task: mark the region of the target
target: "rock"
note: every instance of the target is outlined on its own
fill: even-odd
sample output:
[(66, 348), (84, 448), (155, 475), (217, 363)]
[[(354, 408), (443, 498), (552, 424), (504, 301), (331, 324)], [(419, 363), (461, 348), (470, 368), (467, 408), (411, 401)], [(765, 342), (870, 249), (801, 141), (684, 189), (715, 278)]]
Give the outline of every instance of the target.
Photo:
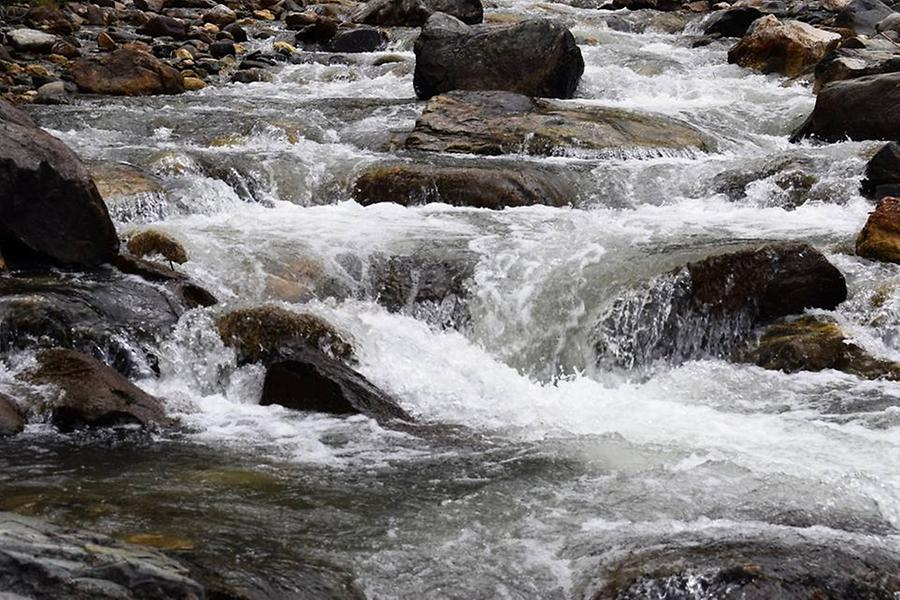
[(312, 314), (298, 313), (272, 305), (264, 305), (231, 311), (217, 321), (218, 331), (225, 345), (235, 349), (241, 362), (257, 362), (270, 363), (292, 353), (297, 347), (306, 347), (329, 353), (340, 359), (352, 359), (353, 351), (352, 345), (326, 321)]
[(812, 113), (793, 135), (791, 141), (795, 142), (806, 137), (815, 137), (825, 141), (834, 142), (846, 139), (859, 140), (900, 139), (900, 112), (893, 110), (900, 100), (900, 73), (869, 76), (828, 84), (819, 93)]
[(237, 83), (246, 84), (258, 82), (269, 82), (273, 81), (273, 75), (264, 69), (260, 68), (253, 68), (240, 70), (234, 73), (231, 78), (231, 83)]
[(159, 220), (167, 216), (167, 194), (158, 180), (132, 165), (121, 163), (94, 162), (89, 167), (94, 181), (113, 218), (118, 221), (152, 221)]
[(795, 77), (811, 69), (831, 50), (836, 48), (841, 39), (840, 34), (824, 31), (798, 21), (788, 21), (780, 22), (771, 14), (755, 20), (742, 39), (728, 51), (728, 62), (766, 73), (780, 73), (791, 77)]
[(198, 91), (206, 88), (207, 87), (206, 83), (202, 80), (196, 77), (183, 77), (184, 84), (186, 91)]
[(888, 51), (876, 51), (861, 49), (854, 49), (842, 47), (829, 53), (820, 61), (815, 70), (815, 87), (814, 91), (818, 92), (828, 83), (884, 73), (891, 73), (900, 71), (900, 54)]
[(187, 23), (177, 18), (160, 15), (155, 15), (144, 25), (137, 29), (137, 33), (155, 38), (164, 37), (170, 37), (176, 40), (182, 40), (188, 38), (188, 28)]
[(442, 167), (434, 165), (405, 163), (400, 165), (374, 167), (365, 171), (357, 178), (353, 190), (353, 198), (362, 205), (369, 205), (381, 202), (393, 202), (406, 206), (436, 202), (442, 202), (450, 205), (497, 209), (540, 204), (559, 206), (571, 204), (576, 192), (568, 186), (560, 184), (551, 176), (535, 169), (506, 169), (486, 167)]
[(165, 414), (161, 401), (144, 392), (110, 367), (87, 355), (69, 349), (55, 348), (40, 352), (36, 358), (38, 365), (26, 374), (25, 378), (35, 384), (52, 386), (59, 390), (59, 395), (49, 405), (51, 422), (62, 431), (71, 431), (88, 427), (111, 427), (123, 425), (138, 425), (145, 428), (171, 425), (172, 421)]
[(377, 388), (361, 375), (341, 362), (320, 351), (300, 347), (293, 350), (290, 359), (273, 363), (267, 369), (260, 404), (264, 406), (275, 404), (296, 410), (323, 412), (333, 414), (363, 414), (383, 423), (396, 420), (411, 421), (410, 416), (382, 391)]
[(206, 11), (203, 15), (203, 21), (207, 23), (211, 23), (220, 27), (224, 27), (235, 22), (237, 18), (236, 13), (228, 7), (222, 4), (218, 4), (213, 8)]
[(245, 30), (239, 25), (235, 23), (227, 26), (222, 30), (232, 36), (234, 42), (239, 43), (244, 43), (248, 41), (248, 36)]
[(483, 25), (471, 27), (448, 15), (437, 13), (428, 19), (415, 45), (416, 63), (414, 77), (414, 85), (417, 97), (425, 99), (453, 90), (501, 90), (542, 97), (572, 98), (584, 69), (584, 63), (579, 49), (570, 31), (560, 24), (546, 19), (531, 19), (508, 25)]
[(155, 13), (160, 13), (170, 4), (169, 0), (133, 0), (134, 6), (140, 10)]
[(187, 599), (208, 597), (203, 585), (192, 579), (188, 568), (152, 549), (116, 542), (107, 537), (81, 531), (65, 530), (39, 520), (10, 513), (0, 513), (0, 588), (8, 598), (57, 598), (105, 600), (136, 598), (147, 600)]
[(108, 51), (112, 51), (118, 48), (118, 44), (114, 40), (107, 32), (102, 32), (98, 34), (97, 39), (98, 48)]
[(865, 177), (861, 184), (861, 192), (866, 196), (878, 200), (886, 196), (900, 196), (900, 144), (892, 141), (881, 148), (866, 165)]
[(54, 6), (46, 5), (41, 5), (32, 7), (25, 16), (25, 19), (29, 25), (37, 29), (60, 35), (71, 35), (75, 33), (79, 27), (69, 16)]
[(797, 319), (776, 323), (767, 327), (754, 345), (738, 353), (736, 358), (743, 362), (749, 362), (770, 370), (778, 370), (788, 373), (834, 369), (864, 378), (900, 380), (900, 363), (875, 358), (859, 346), (847, 340), (840, 327), (831, 320), (814, 316), (805, 316)]
[(15, 400), (0, 392), (0, 437), (15, 435), (23, 431), (25, 423), (22, 413)]
[(444, 13), (456, 18), (467, 24), (473, 25), (483, 22), (483, 7), (480, 0), (370, 0), (357, 10), (351, 17), (354, 22), (378, 26), (394, 26), (419, 27), (423, 25), (431, 15), (437, 12)]
[(385, 36), (377, 29), (372, 27), (363, 26), (344, 31), (340, 31), (330, 40), (329, 47), (331, 51), (341, 53), (349, 53), (372, 52), (376, 51), (382, 48), (386, 41)]
[(27, 116), (15, 114), (17, 110), (1, 101), (5, 108), (0, 109), (0, 188), (4, 191), (0, 199), (0, 250), (10, 266), (36, 264), (97, 265), (110, 260), (118, 251), (118, 239), (104, 203), (93, 182), (87, 169), (74, 153), (58, 140), (31, 124)]
[(300, 13), (305, 17), (309, 17), (306, 22), (301, 25), (299, 19), (294, 22), (298, 25), (291, 28), (297, 30), (296, 41), (303, 44), (326, 44), (337, 34), (338, 28), (338, 22), (331, 18), (309, 12), (307, 13)]
[(296, 48), (290, 44), (286, 42), (282, 41), (276, 41), (273, 45), (273, 50), (277, 53), (282, 55), (289, 56), (295, 52)]
[(10, 44), (17, 50), (24, 52), (29, 52), (43, 54), (50, 53), (58, 40), (57, 36), (37, 30), (31, 29), (17, 29), (7, 33), (7, 38)]
[(435, 13), (442, 13), (447, 14), (458, 19), (464, 23), (471, 25), (480, 24), (483, 20), (484, 11), (481, 0), (424, 0), (428, 9)]
[(183, 79), (178, 71), (149, 54), (129, 48), (122, 48), (98, 58), (85, 58), (75, 62), (70, 68), (70, 72), (79, 90), (86, 93), (133, 96), (144, 95), (177, 94), (185, 91)]
[(236, 56), (236, 51), (235, 42), (228, 40), (222, 40), (209, 45), (209, 52), (212, 57), (220, 59), (226, 56)]
[(851, 0), (840, 10), (834, 23), (838, 27), (843, 27), (851, 29), (857, 33), (871, 35), (875, 33), (877, 24), (887, 17), (893, 14), (893, 10), (888, 6), (879, 0)]
[(469, 92), (456, 91), (431, 99), (406, 140), (406, 148), (413, 150), (490, 155), (509, 153), (524, 153), (538, 155), (555, 155), (578, 150), (593, 150), (605, 154), (620, 155), (636, 151), (646, 154), (651, 151), (686, 150), (708, 150), (713, 147), (711, 141), (691, 126), (665, 117), (597, 106), (582, 106), (499, 91)]
[(866, 223), (856, 240), (856, 254), (862, 257), (884, 262), (900, 263), (900, 198), (887, 196), (879, 201), (875, 211), (870, 214)]
[(60, 81), (54, 81), (40, 86), (37, 90), (37, 97), (36, 102), (40, 104), (67, 104), (69, 101), (67, 90), (64, 82)]
[(752, 6), (736, 6), (713, 13), (705, 20), (703, 31), (705, 35), (713, 35), (717, 34), (723, 37), (743, 37), (753, 22), (764, 15), (760, 10)]
[(160, 255), (170, 262), (182, 264), (188, 261), (187, 253), (181, 243), (170, 235), (162, 231), (149, 229), (137, 233), (129, 238), (126, 247), (131, 254), (142, 258), (147, 256)]

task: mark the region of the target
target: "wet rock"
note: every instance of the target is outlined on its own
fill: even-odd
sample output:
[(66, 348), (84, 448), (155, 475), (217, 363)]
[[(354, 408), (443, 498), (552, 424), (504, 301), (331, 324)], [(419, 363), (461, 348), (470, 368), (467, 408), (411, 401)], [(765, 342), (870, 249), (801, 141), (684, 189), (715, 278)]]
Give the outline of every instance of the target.
[(332, 52), (347, 53), (373, 52), (382, 48), (385, 44), (386, 40), (383, 34), (376, 28), (363, 26), (344, 31), (340, 31), (330, 40), (329, 47)]
[(381, 202), (392, 202), (407, 206), (437, 202), (458, 206), (498, 209), (539, 204), (562, 206), (572, 203), (576, 192), (569, 187), (556, 181), (551, 175), (534, 169), (505, 169), (486, 167), (445, 167), (423, 164), (400, 164), (392, 166), (379, 166), (368, 169), (357, 178), (353, 190), (353, 198), (362, 205), (369, 205)]
[(169, 234), (159, 230), (149, 229), (137, 233), (129, 238), (126, 247), (131, 254), (141, 258), (156, 255), (160, 255), (170, 262), (181, 264), (187, 262), (188, 258), (186, 251), (180, 242)]
[(870, 214), (866, 223), (856, 241), (856, 253), (862, 257), (884, 262), (900, 263), (900, 198), (890, 197), (884, 197), (879, 202), (874, 212)]
[(483, 7), (480, 0), (370, 0), (352, 15), (352, 21), (359, 23), (380, 26), (395, 26), (418, 27), (422, 26), (432, 14), (438, 12), (447, 14), (456, 18), (469, 25), (477, 24), (483, 22)]
[(223, 31), (231, 35), (233, 40), (237, 43), (244, 43), (248, 41), (248, 36), (245, 29), (239, 25), (235, 23), (230, 25), (223, 28)]
[(352, 358), (353, 352), (352, 344), (326, 321), (312, 314), (294, 312), (271, 304), (235, 310), (224, 315), (217, 321), (218, 332), (226, 345), (235, 349), (241, 362), (257, 362), (270, 363), (281, 357), (288, 356), (297, 348), (307, 347), (332, 354), (337, 358), (346, 360)]
[(875, 358), (859, 346), (849, 341), (836, 323), (829, 319), (813, 316), (806, 316), (800, 318), (770, 325), (764, 331), (758, 341), (749, 348), (738, 353), (737, 359), (743, 362), (749, 362), (764, 368), (788, 373), (834, 369), (868, 379), (900, 379), (900, 363)]
[(230, 8), (222, 4), (219, 4), (203, 13), (203, 22), (215, 24), (220, 27), (224, 27), (235, 22), (237, 18), (236, 13)]
[(900, 71), (900, 54), (889, 51), (877, 51), (861, 49), (841, 48), (831, 52), (822, 59), (815, 69), (815, 91), (819, 91), (828, 83), (884, 73), (892, 73)]
[(291, 28), (297, 30), (296, 41), (303, 44), (326, 44), (337, 34), (338, 28), (338, 22), (334, 19), (313, 13), (303, 13), (304, 16), (311, 16), (303, 24)]
[(186, 91), (198, 91), (206, 88), (207, 86), (203, 80), (196, 77), (184, 77), (184, 84)]
[(572, 98), (584, 69), (584, 63), (579, 49), (570, 31), (560, 24), (546, 19), (532, 19), (509, 25), (483, 25), (471, 27), (448, 15), (438, 13), (429, 18), (415, 45), (416, 63), (414, 77), (414, 86), (418, 97), (424, 99), (452, 90), (504, 90), (532, 96), (560, 98)]
[(33, 125), (28, 117), (0, 101), (0, 142), (0, 220), (0, 249), (10, 266), (40, 263), (79, 265), (96, 265), (110, 260), (118, 251), (118, 239), (106, 208), (86, 168), (74, 153), (61, 142)]
[(136, 275), (147, 281), (162, 284), (165, 289), (173, 294), (178, 304), (178, 309), (184, 308), (188, 309), (200, 307), (208, 307), (217, 304), (217, 300), (209, 291), (194, 283), (187, 276), (161, 264), (130, 256), (120, 255), (115, 257), (112, 264), (120, 271), (127, 274)]
[(32, 27), (55, 34), (62, 35), (72, 35), (77, 31), (78, 26), (73, 19), (54, 6), (46, 5), (41, 5), (32, 7), (25, 16), (26, 22)]
[(49, 403), (50, 418), (52, 423), (62, 431), (71, 431), (88, 427), (111, 427), (125, 425), (138, 425), (142, 427), (153, 427), (169, 425), (173, 422), (166, 416), (161, 401), (144, 392), (110, 367), (91, 357), (73, 350), (55, 348), (40, 352), (36, 357), (37, 366), (24, 375), (26, 379), (35, 384), (52, 386), (59, 391), (59, 395)]
[(226, 56), (236, 56), (236, 51), (235, 42), (228, 40), (222, 40), (209, 45), (209, 53), (212, 57), (221, 59)]
[(119, 221), (148, 221), (159, 220), (167, 216), (167, 194), (157, 179), (134, 166), (124, 163), (94, 162), (89, 165), (91, 175), (112, 216)]
[(838, 27), (845, 27), (851, 29), (857, 33), (870, 35), (876, 33), (876, 25), (887, 17), (893, 14), (893, 10), (888, 6), (879, 0), (852, 0), (840, 9), (834, 23)]
[(155, 13), (159, 13), (169, 6), (169, 0), (133, 0), (134, 6), (140, 10)]
[(237, 83), (246, 84), (258, 82), (269, 82), (273, 81), (273, 75), (264, 69), (260, 68), (252, 68), (248, 69), (243, 69), (236, 72), (232, 75), (231, 80), (232, 83)]
[(900, 139), (900, 113), (892, 109), (900, 102), (900, 73), (869, 76), (828, 84), (819, 93), (812, 113), (793, 135), (791, 141), (797, 141), (806, 137), (815, 137), (825, 141), (835, 142), (849, 138), (854, 140), (879, 139)]
[(65, 530), (35, 519), (9, 513), (0, 513), (0, 589), (14, 598), (57, 598), (109, 600), (128, 598), (159, 600), (198, 598), (206, 597), (204, 586), (192, 579), (187, 568), (155, 550), (116, 542), (107, 537), (81, 531)]
[(7, 39), (14, 49), (25, 52), (44, 54), (51, 52), (58, 39), (55, 35), (32, 29), (17, 29), (7, 33)]
[(41, 85), (37, 90), (37, 97), (36, 102), (40, 104), (68, 104), (69, 100), (68, 93), (64, 82), (60, 81), (54, 81)]
[(155, 38), (164, 37), (170, 37), (176, 40), (182, 40), (188, 38), (188, 28), (187, 23), (177, 18), (160, 15), (155, 15), (146, 23), (141, 27), (137, 29), (137, 33)]
[(839, 34), (824, 31), (798, 21), (780, 21), (770, 14), (753, 22), (741, 40), (728, 51), (728, 62), (766, 73), (780, 73), (793, 78), (811, 69), (831, 50), (838, 46), (841, 38)]
[(15, 435), (23, 431), (25, 423), (22, 413), (15, 400), (4, 394), (0, 393), (0, 437)]
[(74, 63), (70, 68), (70, 72), (79, 90), (86, 93), (133, 96), (144, 95), (177, 94), (185, 91), (182, 75), (175, 69), (149, 54), (125, 47), (98, 58), (84, 58)]
[(299, 347), (292, 350), (290, 359), (275, 362), (268, 367), (264, 383), (260, 404), (264, 406), (275, 404), (296, 410), (323, 412), (333, 414), (353, 414), (360, 413), (382, 422), (396, 420), (407, 421), (411, 420), (408, 414), (383, 392), (373, 385), (361, 375), (341, 362), (320, 351)]
[(443, 152), (495, 155), (507, 153), (525, 153), (539, 155), (554, 155), (579, 150), (599, 151), (604, 154), (621, 155), (631, 153), (651, 154), (669, 150), (709, 150), (712, 142), (693, 127), (670, 118), (604, 107), (581, 106), (506, 92), (466, 92), (459, 91), (432, 98), (405, 143), (408, 149)]
[(866, 166), (865, 177), (861, 184), (861, 191), (866, 196), (878, 200), (886, 196), (900, 196), (900, 143), (890, 142), (882, 147), (869, 161)]
[(718, 11), (710, 15), (704, 23), (704, 35), (719, 35), (723, 37), (742, 37), (747, 31), (752, 23), (764, 15), (760, 10), (751, 6), (737, 6)]

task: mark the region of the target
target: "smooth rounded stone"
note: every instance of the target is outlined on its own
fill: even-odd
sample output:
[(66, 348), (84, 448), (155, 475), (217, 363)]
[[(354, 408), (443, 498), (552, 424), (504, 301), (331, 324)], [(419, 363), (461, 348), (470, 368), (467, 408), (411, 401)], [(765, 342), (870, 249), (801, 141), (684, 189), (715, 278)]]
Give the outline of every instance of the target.
[(373, 27), (361, 26), (349, 30), (341, 31), (339, 30), (329, 42), (329, 49), (334, 52), (345, 53), (350, 53), (373, 52), (382, 48), (386, 44), (386, 39), (383, 33), (379, 30)]
[(711, 540), (689, 544), (663, 544), (644, 550), (635, 550), (605, 568), (595, 589), (584, 597), (594, 600), (645, 600), (650, 598), (669, 600), (703, 599), (730, 600), (893, 600), (900, 589), (900, 562), (895, 551), (884, 548), (867, 548), (844, 542), (828, 544), (806, 540), (780, 539), (764, 540), (751, 538), (744, 540)]
[(148, 600), (207, 598), (204, 586), (193, 579), (187, 567), (150, 548), (121, 543), (97, 534), (57, 527), (40, 520), (11, 513), (0, 512), (0, 591), (0, 596), (12, 594), (11, 598), (118, 600), (133, 598)]
[(867, 76), (828, 84), (819, 92), (813, 112), (790, 138), (795, 142), (807, 137), (814, 137), (831, 143), (848, 139), (857, 140), (891, 140), (900, 139), (900, 73)]
[(33, 29), (16, 29), (6, 33), (7, 39), (14, 49), (24, 52), (29, 52), (43, 54), (50, 53), (57, 42), (59, 38), (52, 34)]
[(207, 84), (201, 79), (197, 77), (184, 77), (184, 84), (186, 91), (198, 91), (206, 88)]
[(14, 399), (0, 392), (0, 437), (16, 435), (24, 430), (25, 422), (22, 412)]
[(883, 262), (900, 263), (900, 198), (887, 196), (881, 199), (876, 208), (869, 216), (865, 225), (856, 240), (856, 254), (862, 257)]
[(865, 196), (878, 200), (886, 196), (900, 196), (900, 143), (890, 142), (882, 147), (869, 161), (866, 166), (865, 177), (861, 183), (861, 191)]
[(37, 90), (37, 97), (36, 102), (40, 104), (69, 104), (69, 98), (64, 81), (54, 81), (41, 85)]
[(894, 13), (891, 8), (879, 0), (852, 0), (840, 9), (834, 21), (834, 26), (849, 28), (859, 34), (872, 35), (876, 33), (876, 25)]
[(703, 22), (703, 31), (705, 35), (712, 35), (716, 34), (726, 37), (742, 37), (747, 31), (753, 22), (763, 16), (763, 12), (753, 6), (737, 6), (714, 12)]
[(815, 86), (814, 91), (818, 92), (828, 83), (884, 73), (892, 73), (900, 71), (900, 54), (890, 51), (858, 49), (850, 49), (842, 47), (829, 53), (820, 61), (815, 70)]
[(483, 22), (483, 8), (481, 0), (370, 0), (353, 13), (351, 18), (354, 22), (378, 26), (394, 26), (419, 27), (423, 25), (431, 15), (438, 12), (450, 15), (467, 24), (473, 25)]
[(129, 237), (125, 247), (132, 254), (141, 258), (149, 256), (160, 255), (170, 262), (181, 264), (187, 262), (188, 256), (182, 244), (176, 239), (166, 232), (154, 229), (149, 229), (138, 232)]
[(216, 6), (208, 10), (204, 13), (202, 18), (204, 22), (214, 24), (220, 27), (224, 27), (233, 23), (237, 20), (237, 16), (234, 10), (222, 4), (217, 4)]
[(77, 156), (60, 141), (33, 125), (29, 118), (4, 102), (0, 101), (0, 171), (0, 247), (9, 266), (41, 264), (95, 265), (109, 261), (118, 252), (118, 239), (105, 205), (93, 182), (87, 169)]
[(315, 315), (295, 312), (273, 305), (264, 305), (233, 310), (217, 319), (218, 331), (225, 345), (236, 350), (239, 362), (258, 362), (269, 363), (291, 354), (297, 347), (307, 347), (331, 354), (339, 359), (348, 360), (353, 357), (353, 348), (350, 342), (330, 324)]
[(60, 348), (54, 348), (39, 352), (36, 357), (37, 365), (22, 376), (33, 384), (50, 386), (56, 391), (47, 402), (46, 409), (54, 426), (65, 432), (91, 427), (113, 427), (125, 425), (136, 425), (147, 428), (167, 426), (173, 423), (166, 415), (161, 401), (143, 391), (112, 368), (88, 355), (72, 350)]
[(149, 36), (154, 38), (169, 37), (179, 41), (188, 38), (188, 24), (180, 19), (172, 17), (160, 15), (154, 15), (149, 21), (135, 31), (139, 34)]
[(508, 25), (480, 25), (470, 27), (458, 19), (442, 13), (437, 13), (428, 19), (414, 47), (416, 62), (414, 77), (414, 87), (418, 98), (425, 99), (453, 90), (502, 90), (540, 97), (571, 98), (584, 71), (584, 62), (580, 51), (570, 31), (560, 24), (546, 19), (531, 19)]
[(79, 90), (85, 93), (132, 96), (168, 94), (178, 94), (185, 91), (182, 74), (175, 69), (149, 54), (129, 48), (122, 48), (98, 58), (84, 58), (74, 63), (70, 68), (70, 72)]
[(792, 78), (812, 69), (828, 52), (837, 47), (841, 39), (839, 34), (818, 29), (802, 22), (789, 20), (781, 22), (774, 15), (768, 15), (755, 20), (740, 41), (728, 51), (728, 62), (766, 73), (781, 73)]
[(806, 316), (773, 324), (765, 329), (759, 339), (749, 347), (737, 353), (736, 360), (755, 364), (763, 368), (791, 373), (832, 369), (869, 379), (881, 379), (900, 380), (900, 363), (876, 358), (846, 338), (839, 325), (832, 320), (816, 316)]
[(236, 71), (231, 77), (231, 82), (234, 83), (246, 84), (260, 82), (272, 82), (274, 78), (271, 72), (261, 68), (252, 68)]
[(248, 41), (248, 36), (245, 29), (240, 25), (235, 23), (227, 26), (223, 28), (223, 31), (231, 35), (234, 42), (239, 43), (244, 43)]
[(524, 153), (538, 155), (556, 155), (582, 151), (593, 151), (605, 155), (657, 155), (670, 151), (698, 150), (707, 151), (713, 149), (713, 141), (689, 125), (667, 117), (606, 107), (586, 106), (544, 99), (538, 99), (508, 92), (494, 91), (457, 91), (432, 98), (405, 141), (405, 147), (412, 150), (489, 155)]
[(234, 41), (224, 40), (215, 42), (209, 45), (209, 49), (208, 50), (210, 55), (215, 58), (220, 59), (226, 56), (236, 56), (236, 49)]
[(406, 206), (438, 202), (458, 206), (497, 209), (541, 204), (552, 206), (564, 206), (572, 203), (577, 193), (573, 188), (557, 180), (552, 174), (535, 169), (525, 168), (511, 169), (487, 167), (449, 167), (416, 163), (406, 163), (388, 166), (375, 166), (364, 171), (357, 179), (353, 188), (353, 198), (362, 205), (369, 205), (381, 202), (392, 202)]
[(264, 382), (260, 405), (267, 406), (276, 404), (290, 409), (338, 414), (363, 414), (382, 423), (394, 421), (410, 421), (411, 417), (391, 398), (350, 367), (320, 351), (304, 347), (296, 347), (290, 354), (290, 358), (272, 363), (268, 367)]
[(62, 35), (73, 35), (79, 28), (78, 24), (70, 17), (55, 6), (49, 5), (39, 5), (31, 8), (25, 16), (25, 19), (28, 24), (36, 29), (55, 34)]

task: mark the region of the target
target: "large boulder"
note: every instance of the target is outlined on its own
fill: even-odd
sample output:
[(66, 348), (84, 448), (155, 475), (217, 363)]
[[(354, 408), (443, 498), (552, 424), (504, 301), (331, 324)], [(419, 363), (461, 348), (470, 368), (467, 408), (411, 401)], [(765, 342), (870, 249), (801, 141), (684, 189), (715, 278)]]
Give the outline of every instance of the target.
[(885, 262), (900, 263), (900, 198), (890, 197), (884, 197), (879, 202), (875, 210), (870, 214), (866, 223), (856, 240), (856, 253), (862, 257)]
[(53, 50), (54, 45), (59, 41), (59, 38), (53, 34), (33, 29), (16, 29), (7, 33), (7, 39), (14, 49), (25, 52), (44, 54), (49, 53)]
[(890, 142), (882, 147), (869, 161), (866, 166), (865, 177), (861, 184), (861, 190), (864, 195), (877, 200), (887, 196), (900, 196), (900, 143)]
[(354, 22), (378, 26), (396, 26), (419, 27), (423, 25), (431, 15), (437, 12), (448, 14), (470, 25), (481, 23), (483, 19), (483, 7), (480, 0), (369, 0), (351, 16)]
[(168, 94), (177, 94), (185, 91), (183, 79), (180, 72), (151, 55), (132, 48), (121, 48), (103, 56), (78, 60), (70, 68), (70, 72), (79, 90), (86, 93), (130, 96)]
[(703, 23), (703, 32), (707, 35), (718, 35), (724, 37), (742, 37), (750, 27), (753, 22), (764, 15), (760, 10), (752, 6), (736, 6), (717, 11), (711, 14)]
[(818, 29), (802, 22), (789, 20), (781, 22), (773, 15), (768, 15), (755, 20), (740, 41), (728, 51), (728, 62), (766, 73), (780, 73), (793, 78), (813, 68), (825, 55), (839, 44), (841, 38), (839, 34)]
[(407, 206), (437, 202), (458, 206), (498, 209), (541, 204), (556, 206), (571, 204), (575, 196), (575, 190), (557, 181), (551, 174), (532, 168), (509, 169), (486, 167), (451, 167), (414, 163), (405, 163), (389, 166), (375, 166), (364, 171), (357, 179), (353, 188), (353, 198), (362, 205), (369, 205), (381, 202), (392, 202)]
[(414, 76), (414, 85), (417, 96), (424, 99), (453, 90), (504, 90), (539, 97), (572, 98), (584, 69), (584, 63), (579, 49), (571, 32), (562, 25), (546, 19), (532, 19), (508, 25), (483, 25), (470, 27), (458, 19), (442, 13), (436, 13), (428, 19), (415, 45), (416, 62)]
[(47, 402), (51, 422), (62, 431), (71, 431), (88, 427), (111, 427), (125, 425), (134, 425), (153, 428), (173, 424), (166, 415), (161, 401), (143, 391), (107, 365), (91, 357), (73, 350), (55, 348), (40, 352), (36, 357), (37, 365), (24, 375), (31, 383), (49, 386), (58, 393)]
[(832, 320), (813, 316), (805, 316), (800, 318), (772, 324), (765, 329), (759, 339), (748, 348), (738, 353), (738, 360), (752, 363), (767, 369), (778, 370), (788, 373), (834, 369), (865, 378), (900, 380), (900, 363), (876, 358), (859, 346), (847, 340), (839, 325)]
[(840, 9), (834, 22), (835, 26), (852, 29), (859, 34), (871, 35), (876, 33), (876, 25), (894, 13), (893, 9), (879, 0), (850, 0)]
[(853, 140), (889, 140), (900, 139), (900, 73), (891, 73), (835, 82), (825, 86), (819, 93), (812, 113), (793, 135), (791, 141), (797, 141), (806, 137), (815, 137), (825, 141), (834, 142), (849, 138)]
[(815, 91), (819, 91), (828, 83), (884, 73), (892, 73), (900, 71), (900, 54), (884, 50), (873, 50), (854, 48), (839, 48), (826, 55), (815, 68)]
[(619, 155), (637, 152), (643, 155), (653, 151), (686, 150), (710, 150), (713, 142), (691, 126), (671, 118), (613, 108), (590, 106), (533, 98), (509, 92), (495, 91), (456, 91), (431, 99), (404, 143), (408, 149), (429, 151), (492, 155), (508, 153), (524, 153), (540, 155), (554, 155), (579, 150), (597, 151), (603, 154)]
[(0, 392), (0, 437), (16, 435), (24, 429), (25, 422), (21, 410), (15, 400)]
[(35, 126), (29, 118), (0, 100), (0, 196), (0, 250), (10, 266), (40, 263), (93, 266), (109, 261), (118, 252), (118, 239), (104, 203), (91, 179), (89, 172), (76, 155), (61, 142)]

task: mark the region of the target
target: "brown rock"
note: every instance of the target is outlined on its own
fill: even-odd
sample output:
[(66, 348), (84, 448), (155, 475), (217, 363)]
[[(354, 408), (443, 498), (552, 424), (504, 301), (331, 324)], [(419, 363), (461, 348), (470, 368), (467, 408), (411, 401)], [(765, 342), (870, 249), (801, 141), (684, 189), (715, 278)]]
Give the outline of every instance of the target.
[(827, 53), (837, 47), (841, 39), (839, 34), (818, 29), (802, 22), (789, 20), (781, 22), (774, 15), (768, 15), (754, 21), (742, 39), (728, 51), (728, 62), (766, 73), (780, 73), (790, 77), (794, 77), (812, 69)]
[(97, 43), (100, 48), (108, 51), (112, 51), (118, 48), (118, 45), (108, 33), (104, 32), (100, 32), (97, 37)]
[(185, 92), (183, 79), (179, 72), (153, 56), (133, 49), (123, 48), (99, 58), (85, 58), (74, 63), (69, 70), (80, 91), (88, 93), (131, 96), (142, 95), (173, 94)]
[(153, 229), (149, 229), (140, 232), (130, 237), (126, 245), (129, 252), (138, 257), (161, 255), (172, 263), (182, 264), (188, 261), (187, 253), (181, 243), (173, 237), (165, 232)]
[(74, 20), (53, 5), (40, 5), (31, 8), (25, 17), (26, 21), (34, 28), (60, 35), (72, 35), (77, 31), (78, 26)]
[(870, 214), (866, 223), (856, 241), (856, 253), (862, 257), (884, 262), (900, 263), (900, 198), (894, 197), (884, 197), (879, 202), (875, 210)]

